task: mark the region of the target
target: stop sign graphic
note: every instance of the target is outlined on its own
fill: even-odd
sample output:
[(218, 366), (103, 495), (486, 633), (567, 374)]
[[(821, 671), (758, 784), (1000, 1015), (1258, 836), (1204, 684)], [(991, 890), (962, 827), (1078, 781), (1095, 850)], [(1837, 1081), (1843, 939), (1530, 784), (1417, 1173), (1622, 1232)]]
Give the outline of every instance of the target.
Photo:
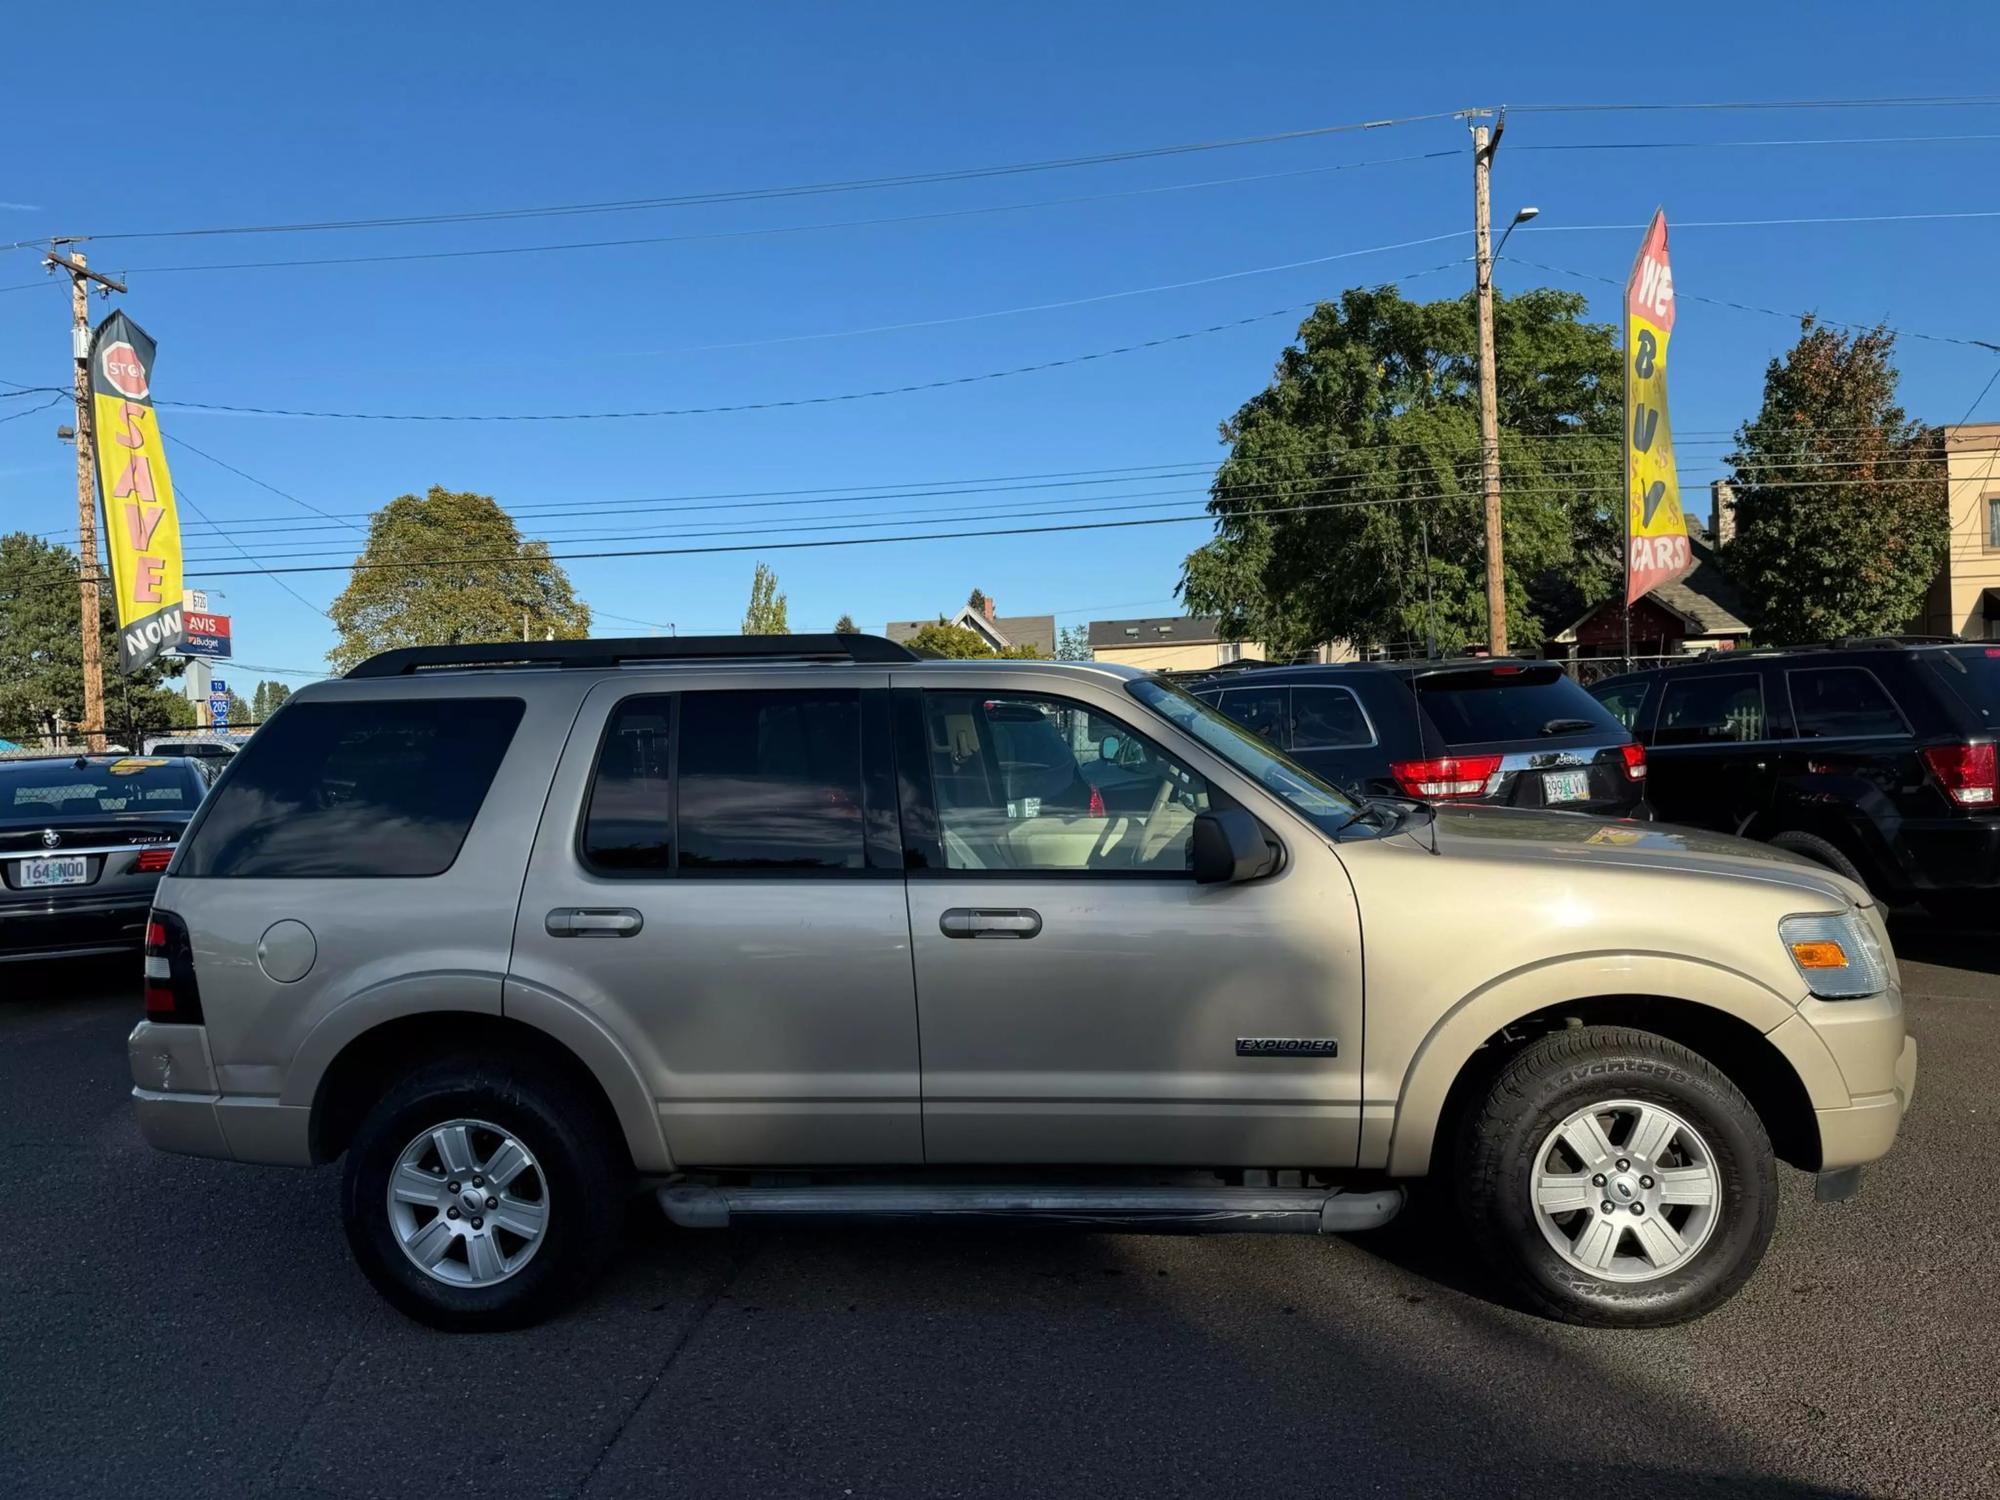
[(141, 400), (148, 398), (149, 391), (145, 369), (132, 345), (124, 341), (118, 341), (105, 347), (100, 355), (100, 366), (107, 383), (120, 394), (130, 399)]

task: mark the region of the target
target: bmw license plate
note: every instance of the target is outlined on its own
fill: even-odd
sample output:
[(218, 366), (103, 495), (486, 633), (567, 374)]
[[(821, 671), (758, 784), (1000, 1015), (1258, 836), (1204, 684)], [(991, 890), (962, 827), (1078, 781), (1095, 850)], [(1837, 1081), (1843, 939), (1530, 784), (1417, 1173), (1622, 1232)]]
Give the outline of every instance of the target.
[(84, 855), (22, 860), (17, 867), (17, 886), (24, 888), (33, 888), (85, 884), (88, 879), (88, 861)]
[(1587, 800), (1590, 795), (1588, 773), (1582, 770), (1543, 772), (1544, 802), (1550, 804)]

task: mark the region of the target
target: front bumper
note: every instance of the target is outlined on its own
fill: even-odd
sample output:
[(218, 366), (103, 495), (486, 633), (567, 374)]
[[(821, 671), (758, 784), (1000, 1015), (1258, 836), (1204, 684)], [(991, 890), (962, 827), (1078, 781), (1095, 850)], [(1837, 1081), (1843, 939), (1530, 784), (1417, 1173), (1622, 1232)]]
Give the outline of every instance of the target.
[(276, 1165), (310, 1166), (309, 1107), (283, 1105), (275, 1098), (218, 1093), (204, 1027), (140, 1021), (128, 1038), (128, 1060), (134, 1081), (134, 1110), (144, 1138), (157, 1149), (188, 1155)]
[(0, 962), (59, 959), (137, 951), (142, 947), (145, 926), (151, 906), (152, 892), (136, 896), (53, 896), (37, 900), (10, 899), (0, 904)]
[(1828, 1173), (1870, 1162), (1888, 1153), (1914, 1095), (1917, 1049), (1916, 1038), (1906, 1036), (1894, 1063), (1891, 1087), (1879, 1092), (1853, 1094), (1847, 1107), (1815, 1110), (1821, 1142), (1821, 1172)]

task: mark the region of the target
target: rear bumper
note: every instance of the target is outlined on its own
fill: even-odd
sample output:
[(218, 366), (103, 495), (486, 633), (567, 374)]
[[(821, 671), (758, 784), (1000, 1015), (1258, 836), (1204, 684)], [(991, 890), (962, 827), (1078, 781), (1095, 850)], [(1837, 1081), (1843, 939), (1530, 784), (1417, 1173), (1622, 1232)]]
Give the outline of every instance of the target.
[(1893, 863), (1901, 881), (1911, 892), (1986, 892), (1995, 896), (1995, 912), (2000, 915), (2000, 819), (1970, 816), (1906, 820), (1890, 834)]
[(0, 904), (0, 962), (55, 959), (136, 951), (142, 947), (145, 924), (151, 907), (152, 891), (114, 897), (55, 897), (25, 901), (12, 898)]
[(310, 1166), (309, 1107), (281, 1105), (276, 1098), (217, 1093), (204, 1027), (140, 1022), (128, 1038), (128, 1059), (135, 1084), (131, 1095), (143, 1137), (155, 1148), (182, 1154), (264, 1164)]

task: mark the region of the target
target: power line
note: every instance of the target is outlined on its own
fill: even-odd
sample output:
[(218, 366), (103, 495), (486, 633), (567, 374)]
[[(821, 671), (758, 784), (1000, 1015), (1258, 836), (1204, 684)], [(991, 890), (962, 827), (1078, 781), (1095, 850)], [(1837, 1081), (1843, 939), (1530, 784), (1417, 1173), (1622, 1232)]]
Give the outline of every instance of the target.
[[(58, 393), (39, 405), (13, 412), (5, 416), (0, 416), (0, 424), (2, 424), (46, 410), (60, 403), (65, 398)], [(31, 394), (25, 391), (18, 394)]]
[(950, 388), (1064, 368), (1197, 339), (1303, 311), (1319, 305), (1311, 301), (1113, 348), (1006, 369), (854, 392), (701, 407), (561, 413), (417, 413), (357, 412), (263, 407), (208, 402), (155, 400), (155, 407), (313, 419), (386, 422), (571, 422), (714, 415), (836, 404)]
[[(1831, 225), (1842, 224), (2000, 219), (2000, 210), (1969, 210), (1882, 214), (1796, 216), (1753, 219), (1709, 220), (1676, 220), (1670, 227), (1675, 231), (1692, 229)], [(1533, 224), (1521, 226), (1521, 233), (1528, 234), (1610, 231), (1643, 231), (1650, 227), (1647, 223), (1619, 223), (1615, 224)]]
[(934, 222), (1200, 190), (1211, 188), (1458, 157), (1459, 150), (1446, 150), (1269, 172), (1001, 204), (844, 220), (560, 243), (370, 255), (314, 257), (218, 263), (122, 267), (125, 276), (286, 268), (301, 268), (495, 257), (741, 239)]
[(1565, 152), (1785, 148), (1838, 147), (1876, 145), (1931, 144), (2000, 141), (2000, 133), (1967, 133), (1963, 134), (1737, 140), (1629, 141), (1565, 143), (1530, 143), (1509, 147), (1512, 152)]
[(327, 512), (211, 454), (177, 435), (172, 439), (176, 447), (185, 449), (267, 491), (293, 503), (318, 516), (364, 534), (366, 529)]
[[(1693, 301), (1796, 321), (1809, 316), (1817, 322), (1836, 327), (1865, 330), (1881, 327), (1899, 337), (1979, 348), (2000, 353), (2000, 344), (1978, 339), (1942, 335), (1890, 327), (1886, 324), (1865, 323), (1829, 318), (1816, 313), (1793, 312), (1689, 292), (1677, 284), (1674, 289), (1675, 299)], [(1518, 257), (1510, 257), (1519, 264), (1552, 274), (1621, 287), (1625, 284), (1615, 277), (1547, 264)]]
[(727, 190), (560, 205), (283, 223), (120, 232), (89, 237), (97, 241), (203, 237), (388, 228), (557, 217), (817, 196), (996, 178), (1227, 150), (1451, 119), (1453, 112), (1443, 112), (1321, 126), (1226, 139), (1150, 147), (1033, 161), (782, 186)]
[[(285, 592), (324, 618), (331, 619), (329, 612), (322, 609), (264, 567), (246, 550), (225, 533), (224, 537), (239, 554)], [(175, 499), (187, 505), (199, 517), (206, 519), (183, 487), (175, 486)]]
[(1628, 102), (1504, 105), (1506, 113), (1552, 113), (1683, 112), (1894, 108), (1943, 108), (2000, 106), (2000, 95), (1962, 95), (1954, 96), (1915, 96), (1833, 99), (1666, 102)]

